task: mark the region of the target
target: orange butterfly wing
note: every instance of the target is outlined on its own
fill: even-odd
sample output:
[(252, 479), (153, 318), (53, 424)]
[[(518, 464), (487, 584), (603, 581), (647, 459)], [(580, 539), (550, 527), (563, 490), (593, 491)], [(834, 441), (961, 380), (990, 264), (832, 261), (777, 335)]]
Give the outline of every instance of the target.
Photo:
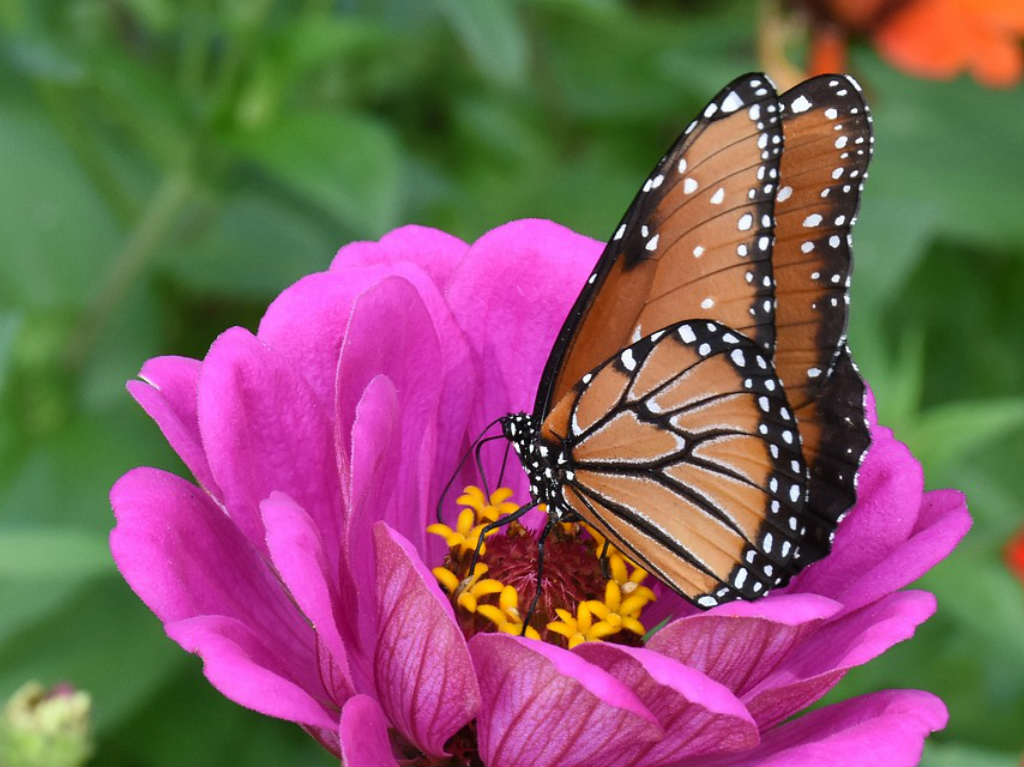
[(533, 413), (539, 419), (589, 370), (639, 338), (686, 317), (705, 316), (740, 330), (769, 347), (773, 340), (774, 316), (771, 266), (772, 210), (783, 138), (777, 96), (769, 80), (763, 74), (749, 74), (730, 82), (705, 108), (652, 171), (622, 219), (561, 330), (547, 362)]
[(561, 490), (565, 504), (667, 584), (702, 607), (737, 598), (757, 598), (789, 577), (799, 544), (806, 475), (794, 418), (764, 348), (718, 322), (701, 319), (675, 324), (633, 343), (587, 374), (559, 401), (542, 428), (541, 439), (551, 452), (566, 451), (569, 469)]

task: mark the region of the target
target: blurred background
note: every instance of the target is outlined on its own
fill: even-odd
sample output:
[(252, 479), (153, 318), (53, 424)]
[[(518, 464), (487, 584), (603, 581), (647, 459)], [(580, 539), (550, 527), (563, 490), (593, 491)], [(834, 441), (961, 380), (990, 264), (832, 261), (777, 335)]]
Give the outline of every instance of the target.
[(1024, 211), (1024, 90), (1018, 85), (1024, 20), (1017, 0), (817, 1), (813, 2), (556, 0), (0, 0), (0, 571), (0, 700), (29, 682), (66, 683), (91, 695), (94, 763), (328, 764), (332, 759), (296, 727), (251, 713), (221, 698), (117, 575), (105, 544), (112, 520), (106, 492), (118, 475), (138, 464), (185, 470), (122, 386), (148, 357), (164, 354), (202, 356), (217, 333), (233, 323), (253, 328), (272, 296), (303, 274), (325, 268), (337, 247), (408, 222), (436, 226), (469, 240), (514, 217), (544, 216), (604, 241), (654, 161), (701, 104), (732, 77), (766, 67), (784, 88), (814, 69), (848, 68), (861, 80), (876, 116), (877, 148), (857, 230), (851, 346), (878, 399), (880, 415), (924, 462), (928, 486), (964, 489), (976, 524), (957, 552), (920, 582), (939, 597), (939, 611), (913, 639), (846, 677), (830, 700), (884, 687), (921, 687), (944, 697), (951, 723), (926, 746), (928, 764), (1018, 764), (1024, 744), (1024, 544), (1014, 544), (1024, 518)]

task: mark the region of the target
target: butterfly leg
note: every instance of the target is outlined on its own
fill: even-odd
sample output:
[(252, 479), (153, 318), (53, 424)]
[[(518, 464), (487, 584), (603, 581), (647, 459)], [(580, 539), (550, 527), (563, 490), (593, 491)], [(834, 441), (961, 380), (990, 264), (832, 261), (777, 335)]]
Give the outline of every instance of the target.
[(550, 516), (538, 538), (538, 549), (535, 592), (523, 620), (523, 626), (521, 632), (521, 636), (525, 634), (530, 621), (538, 603), (542, 588), (542, 584), (545, 543), (546, 538), (555, 525), (557, 521), (555, 517)]
[(507, 525), (523, 516), (529, 511), (537, 506), (538, 502), (535, 501), (527, 505), (521, 507), (515, 511), (496, 520), (487, 524), (481, 529), (467, 575), (471, 576), (480, 557), (481, 551), (486, 535), (493, 530)]
[(611, 577), (608, 555), (609, 542), (606, 538), (600, 551), (599, 558), (603, 575), (605, 579), (610, 579)]

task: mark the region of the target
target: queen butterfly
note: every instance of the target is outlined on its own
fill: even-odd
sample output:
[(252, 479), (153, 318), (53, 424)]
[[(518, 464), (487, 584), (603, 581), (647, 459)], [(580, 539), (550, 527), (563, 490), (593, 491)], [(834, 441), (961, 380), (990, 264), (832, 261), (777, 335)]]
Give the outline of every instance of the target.
[(737, 598), (758, 599), (828, 552), (838, 523), (855, 501), (857, 470), (869, 443), (862, 382), (848, 352), (845, 335), (851, 263), (850, 235), (872, 147), (871, 118), (857, 82), (845, 75), (828, 75), (808, 80), (779, 96), (765, 74), (738, 77), (706, 105), (648, 176), (612, 236), (556, 338), (539, 385), (533, 412), (506, 415), (499, 422), (528, 474), (533, 505), (547, 504), (548, 522), (540, 536), (539, 585), (545, 535), (557, 521), (584, 520), (679, 594), (703, 609)]

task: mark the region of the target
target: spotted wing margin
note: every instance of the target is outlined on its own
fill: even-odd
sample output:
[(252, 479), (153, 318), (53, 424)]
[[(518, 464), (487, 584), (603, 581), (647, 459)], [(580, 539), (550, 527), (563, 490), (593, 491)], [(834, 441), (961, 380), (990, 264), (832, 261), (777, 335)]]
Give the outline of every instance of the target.
[(717, 322), (701, 319), (675, 324), (635, 342), (586, 375), (561, 399), (541, 427), (541, 439), (553, 448), (565, 448), (569, 460), (563, 490), (564, 503), (679, 593), (702, 608), (736, 598), (755, 599), (787, 581), (799, 568), (799, 548), (804, 534), (803, 507), (807, 478), (795, 422), (764, 347)]
[(534, 414), (539, 421), (585, 373), (640, 337), (690, 316), (703, 316), (737, 328), (769, 348), (773, 340), (774, 316), (771, 264), (772, 210), (783, 138), (775, 89), (764, 74), (747, 74), (727, 85), (686, 129), (645, 180), (580, 293), (553, 346), (537, 393)]
[(830, 535), (840, 515), (856, 502), (855, 475), (869, 440), (863, 412), (863, 385), (845, 347), (852, 263), (851, 234), (873, 146), (870, 111), (854, 78), (843, 75), (823, 75), (800, 84), (780, 97), (785, 143), (776, 198), (776, 236), (773, 259), (777, 303), (774, 365), (795, 410), (812, 479), (808, 499), (810, 539), (804, 556), (820, 557), (826, 553)]

